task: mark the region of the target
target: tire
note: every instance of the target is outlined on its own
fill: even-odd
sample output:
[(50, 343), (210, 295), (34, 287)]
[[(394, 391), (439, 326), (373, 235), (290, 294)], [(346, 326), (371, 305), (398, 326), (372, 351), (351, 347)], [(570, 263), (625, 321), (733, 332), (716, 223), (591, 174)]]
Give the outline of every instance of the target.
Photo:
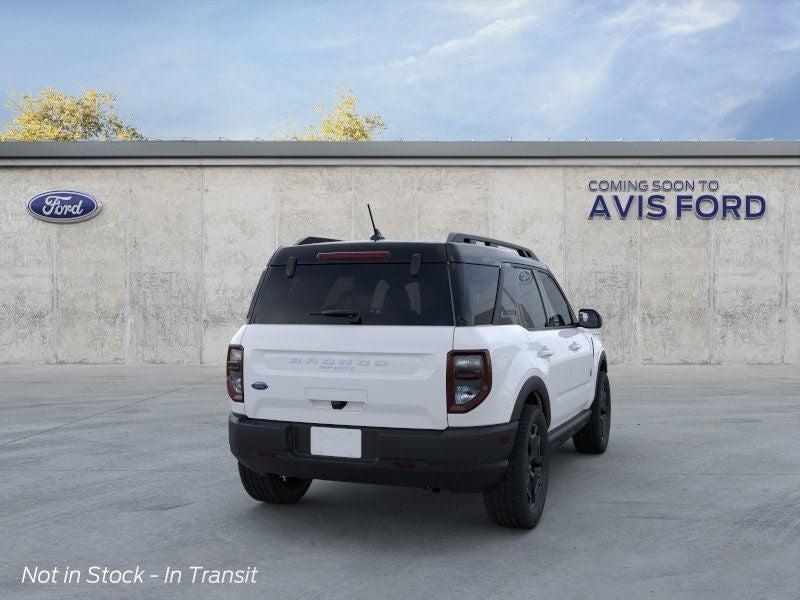
[(589, 422), (573, 436), (573, 444), (578, 452), (590, 454), (601, 454), (605, 452), (609, 441), (611, 418), (611, 404), (610, 385), (606, 372), (599, 372), (595, 398), (591, 408), (591, 414)]
[(273, 474), (260, 475), (239, 463), (238, 468), (241, 481), (246, 492), (254, 499), (263, 502), (277, 504), (291, 504), (300, 500), (305, 494), (311, 484), (312, 480), (284, 476)]
[(509, 461), (509, 467), (503, 479), (497, 484), (484, 492), (484, 503), (488, 516), (494, 524), (510, 528), (531, 529), (537, 525), (543, 511), (546, 497), (549, 474), (549, 448), (546, 418), (538, 406), (525, 405), (521, 414), (512, 452)]

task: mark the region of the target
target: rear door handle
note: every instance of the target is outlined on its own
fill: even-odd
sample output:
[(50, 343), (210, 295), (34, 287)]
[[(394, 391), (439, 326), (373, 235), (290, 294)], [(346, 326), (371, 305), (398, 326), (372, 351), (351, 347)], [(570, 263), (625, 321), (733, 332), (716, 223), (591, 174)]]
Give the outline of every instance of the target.
[(547, 358), (553, 355), (555, 353), (547, 347), (545, 346), (538, 351), (538, 356), (541, 358)]
[(581, 345), (576, 343), (577, 342), (573, 342), (569, 345), (569, 349), (572, 351), (576, 351), (580, 350), (582, 346)]

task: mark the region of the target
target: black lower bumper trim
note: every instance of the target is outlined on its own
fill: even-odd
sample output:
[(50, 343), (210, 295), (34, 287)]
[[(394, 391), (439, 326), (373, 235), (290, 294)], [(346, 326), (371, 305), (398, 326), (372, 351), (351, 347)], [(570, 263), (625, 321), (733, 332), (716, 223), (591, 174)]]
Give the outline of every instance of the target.
[(417, 487), (437, 487), (457, 492), (480, 492), (497, 483), (506, 471), (517, 426), (516, 422), (480, 427), (446, 429), (441, 431), (362, 427), (362, 458), (356, 459), (310, 455), (310, 430), (313, 424), (259, 420), (232, 413), (229, 419), (229, 434), (231, 451), (241, 464), (258, 473), (272, 473), (296, 477), (352, 482), (387, 484)]

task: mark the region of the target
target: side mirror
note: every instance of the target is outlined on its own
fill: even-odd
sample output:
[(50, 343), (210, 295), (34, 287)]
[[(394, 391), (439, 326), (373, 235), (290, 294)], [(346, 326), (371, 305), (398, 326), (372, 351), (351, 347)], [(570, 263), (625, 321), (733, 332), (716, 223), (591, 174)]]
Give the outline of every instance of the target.
[(592, 329), (598, 329), (602, 327), (603, 323), (602, 317), (600, 315), (596, 310), (590, 309), (580, 309), (578, 315), (578, 320), (581, 327)]

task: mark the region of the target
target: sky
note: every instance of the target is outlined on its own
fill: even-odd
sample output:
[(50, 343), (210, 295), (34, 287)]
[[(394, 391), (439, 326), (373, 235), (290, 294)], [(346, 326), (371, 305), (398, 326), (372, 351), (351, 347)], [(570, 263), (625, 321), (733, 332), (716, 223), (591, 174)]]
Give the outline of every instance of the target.
[[(148, 137), (162, 139), (272, 139), (314, 121), (313, 105), (332, 101), (340, 85), (352, 87), (360, 101), (359, 111), (380, 114), (389, 126), (381, 140), (658, 139), (800, 139), (800, 0), (540, 1), (523, 0), (263, 2), (238, 0), (178, 1), (0, 1), (0, 93), (35, 92), (49, 85), (74, 93), (87, 86), (117, 92), (119, 110)], [(12, 114), (3, 107), (0, 122), (8, 121)]]

